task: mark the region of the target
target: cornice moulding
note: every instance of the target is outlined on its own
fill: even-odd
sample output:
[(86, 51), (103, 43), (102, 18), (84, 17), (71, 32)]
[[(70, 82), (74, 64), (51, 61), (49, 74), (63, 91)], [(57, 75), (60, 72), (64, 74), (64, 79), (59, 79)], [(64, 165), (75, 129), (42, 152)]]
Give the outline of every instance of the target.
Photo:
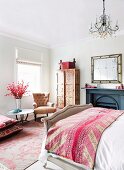
[[(35, 40), (36, 39), (32, 40), (34, 39), (31, 40), (27, 38), (24, 38), (20, 36), (11, 34), (12, 33), (6, 33), (2, 31), (0, 31), (0, 35), (10, 38), (17, 40), (26, 42), (27, 43), (28, 43), (42, 47), (50, 49), (59, 48), (75, 44), (89, 42), (87, 41), (92, 41), (100, 39), (101, 38), (93, 38), (89, 36), (78, 40), (69, 41), (64, 43), (57, 43), (52, 45), (51, 43), (51, 45), (46, 43), (42, 43)], [(122, 35), (124, 35), (124, 30), (120, 30), (116, 35), (118, 37)]]
[(48, 44), (39, 42), (35, 40), (31, 39), (33, 40), (27, 39), (29, 38), (24, 38), (20, 36), (11, 34), (9, 33), (5, 33), (1, 31), (0, 30), (0, 35), (10, 38), (17, 40), (26, 42), (27, 43), (28, 43), (39, 46), (46, 48), (50, 48), (50, 46)]
[[(52, 45), (50, 45), (51, 50), (52, 49), (57, 48), (61, 48), (67, 46), (81, 43), (85, 43), (89, 41), (89, 42), (92, 41), (96, 40), (100, 40), (102, 38), (95, 38), (91, 36), (88, 36), (86, 37), (78, 40), (66, 42), (64, 43), (60, 43)], [(120, 30), (115, 36), (116, 37), (112, 36), (113, 37), (108, 37), (109, 41), (111, 38), (116, 38), (120, 36), (124, 36), (124, 30)], [(106, 39), (108, 38), (104, 39), (102, 40), (108, 40)]]

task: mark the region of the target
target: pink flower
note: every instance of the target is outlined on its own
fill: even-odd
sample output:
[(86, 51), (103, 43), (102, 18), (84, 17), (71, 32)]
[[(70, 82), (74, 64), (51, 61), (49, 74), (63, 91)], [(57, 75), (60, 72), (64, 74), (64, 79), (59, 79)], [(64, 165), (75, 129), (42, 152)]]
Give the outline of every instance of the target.
[(27, 84), (24, 84), (24, 81), (20, 82), (19, 81), (16, 85), (14, 82), (12, 84), (8, 84), (7, 89), (7, 90), (11, 92), (5, 95), (6, 96), (13, 96), (17, 99), (21, 99), (24, 94), (28, 94), (29, 90), (28, 92), (27, 89), (29, 86), (28, 82)]

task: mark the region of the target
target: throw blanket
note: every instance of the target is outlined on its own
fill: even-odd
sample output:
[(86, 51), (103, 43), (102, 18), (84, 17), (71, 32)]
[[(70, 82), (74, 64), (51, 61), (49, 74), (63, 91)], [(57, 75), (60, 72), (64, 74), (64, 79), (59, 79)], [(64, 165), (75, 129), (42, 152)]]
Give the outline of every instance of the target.
[(68, 159), (72, 160), (77, 163), (84, 165), (88, 168), (93, 169), (94, 167), (97, 148), (101, 137), (104, 130), (112, 124), (118, 117), (124, 113), (124, 111), (110, 109), (102, 108), (98, 108), (94, 107), (96, 108), (90, 108), (79, 113), (75, 115), (69, 117), (65, 119), (59, 121), (53, 126), (49, 129), (45, 148), (49, 151), (53, 153)]

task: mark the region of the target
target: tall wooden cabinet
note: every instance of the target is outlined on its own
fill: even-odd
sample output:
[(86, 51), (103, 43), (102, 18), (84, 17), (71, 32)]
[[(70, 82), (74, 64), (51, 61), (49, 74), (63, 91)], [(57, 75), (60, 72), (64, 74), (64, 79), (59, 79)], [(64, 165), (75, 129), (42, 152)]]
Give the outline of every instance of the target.
[(58, 70), (57, 73), (57, 107), (59, 108), (63, 108), (64, 106), (76, 104), (80, 104), (80, 70), (78, 69), (65, 69), (63, 70)]

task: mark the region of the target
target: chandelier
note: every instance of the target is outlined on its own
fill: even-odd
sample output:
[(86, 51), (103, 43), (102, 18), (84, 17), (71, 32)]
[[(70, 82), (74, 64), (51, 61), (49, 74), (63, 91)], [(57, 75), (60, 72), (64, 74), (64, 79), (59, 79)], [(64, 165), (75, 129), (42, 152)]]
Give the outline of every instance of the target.
[(111, 25), (111, 21), (110, 16), (106, 15), (105, 10), (105, 0), (103, 0), (103, 13), (99, 18), (99, 22), (96, 17), (96, 22), (93, 27), (91, 22), (91, 26), (89, 30), (91, 34), (95, 34), (97, 36), (101, 38), (104, 38), (108, 36), (108, 35), (111, 36), (114, 34), (115, 34), (116, 31), (119, 30), (119, 27), (117, 22), (116, 24), (113, 28)]

